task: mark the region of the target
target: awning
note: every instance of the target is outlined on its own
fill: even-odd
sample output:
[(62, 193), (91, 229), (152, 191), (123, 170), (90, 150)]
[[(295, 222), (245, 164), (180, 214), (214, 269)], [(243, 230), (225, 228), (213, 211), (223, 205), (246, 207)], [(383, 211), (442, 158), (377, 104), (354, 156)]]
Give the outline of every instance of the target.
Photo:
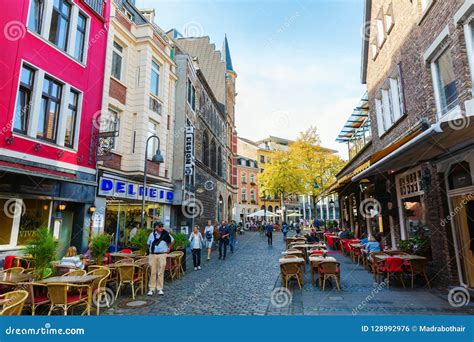
[(353, 111), (336, 139), (337, 142), (347, 142), (359, 137), (364, 132), (360, 132), (359, 129), (369, 118), (368, 111), (369, 108), (368, 103), (368, 94), (366, 91), (365, 93), (359, 102), (357, 106)]
[(413, 167), (419, 164), (433, 159), (439, 156), (452, 153), (474, 143), (474, 126), (472, 118), (468, 116), (459, 116), (451, 118), (443, 118), (443, 121), (433, 124), (430, 128), (419, 134), (406, 143), (377, 161), (368, 168), (352, 178), (352, 181), (356, 182), (363, 178), (377, 174), (409, 167)]
[(328, 195), (337, 191), (341, 189), (351, 182), (352, 177), (353, 177), (361, 172), (366, 169), (370, 167), (371, 163), (370, 160), (364, 162), (357, 167), (351, 172), (345, 175), (332, 184), (331, 184), (327, 190), (323, 192), (323, 195)]

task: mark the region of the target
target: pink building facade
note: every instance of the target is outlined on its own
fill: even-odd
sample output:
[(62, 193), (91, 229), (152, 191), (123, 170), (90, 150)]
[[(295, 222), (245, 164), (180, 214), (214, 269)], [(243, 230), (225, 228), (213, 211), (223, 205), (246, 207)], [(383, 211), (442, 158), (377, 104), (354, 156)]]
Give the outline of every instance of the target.
[(0, 252), (10, 252), (20, 249), (39, 227), (49, 227), (52, 233), (59, 241), (61, 251), (73, 244), (80, 250), (84, 249), (89, 238), (89, 224), (96, 191), (96, 152), (94, 138), (99, 127), (106, 51), (107, 30), (110, 10), (110, 1), (96, 0), (17, 0), (4, 2), (0, 25), (3, 34), (0, 37), (0, 89), (2, 94), (0, 101), (0, 210), (0, 234)]

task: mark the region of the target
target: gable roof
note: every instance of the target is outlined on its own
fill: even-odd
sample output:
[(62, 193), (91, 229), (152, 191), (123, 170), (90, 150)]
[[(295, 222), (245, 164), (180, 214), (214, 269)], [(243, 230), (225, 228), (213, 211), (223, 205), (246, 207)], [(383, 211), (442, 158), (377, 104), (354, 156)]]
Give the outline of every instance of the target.
[(209, 35), (202, 37), (189, 37), (176, 39), (176, 42), (179, 48), (194, 58), (197, 58), (197, 62), (217, 100), (222, 109), (225, 109), (225, 83), (226, 65), (222, 58), (221, 52), (215, 48), (215, 44), (210, 43)]

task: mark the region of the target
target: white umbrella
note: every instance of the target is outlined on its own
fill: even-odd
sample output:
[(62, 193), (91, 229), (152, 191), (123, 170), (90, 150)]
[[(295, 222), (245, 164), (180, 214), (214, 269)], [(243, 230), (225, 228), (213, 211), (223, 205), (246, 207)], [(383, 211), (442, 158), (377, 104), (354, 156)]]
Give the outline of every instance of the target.
[(303, 216), (301, 214), (297, 213), (290, 213), (292, 214), (288, 214), (287, 217), (296, 217)]
[[(246, 216), (248, 217), (265, 217), (265, 209), (264, 211), (263, 209), (256, 212), (252, 213), (248, 215)], [(279, 217), (279, 216), (268, 210), (266, 212), (266, 217)]]

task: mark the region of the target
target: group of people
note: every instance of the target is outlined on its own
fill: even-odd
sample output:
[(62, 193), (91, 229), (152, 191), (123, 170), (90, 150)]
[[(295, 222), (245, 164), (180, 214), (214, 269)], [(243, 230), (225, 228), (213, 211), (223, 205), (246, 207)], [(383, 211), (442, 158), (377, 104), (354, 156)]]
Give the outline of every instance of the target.
[(227, 255), (227, 249), (228, 245), (232, 254), (235, 248), (238, 225), (233, 221), (229, 224), (225, 221), (223, 221), (219, 224), (212, 225), (212, 221), (208, 221), (202, 234), (199, 226), (195, 226), (189, 238), (190, 247), (192, 252), (194, 269), (196, 270), (200, 270), (201, 256), (201, 249), (206, 248), (207, 250), (207, 260), (210, 260), (213, 247), (218, 245), (219, 253), (219, 259), (225, 260)]

